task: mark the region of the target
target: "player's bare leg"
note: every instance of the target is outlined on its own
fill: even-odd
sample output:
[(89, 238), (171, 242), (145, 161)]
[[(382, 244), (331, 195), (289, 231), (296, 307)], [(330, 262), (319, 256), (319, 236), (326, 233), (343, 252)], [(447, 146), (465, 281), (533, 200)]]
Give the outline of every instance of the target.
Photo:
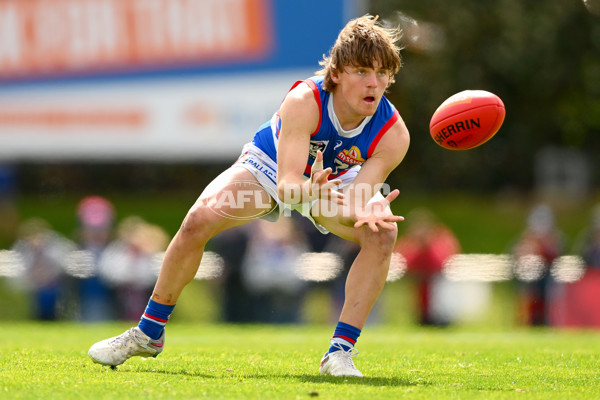
[[(341, 324), (351, 330), (356, 329), (359, 336), (371, 311), (382, 291), (386, 281), (392, 254), (397, 235), (397, 226), (392, 223), (392, 229), (379, 229), (379, 232), (374, 232), (367, 226), (356, 228), (341, 224), (338, 219), (316, 217), (317, 221), (331, 232), (345, 239), (360, 243), (361, 249), (351, 267), (346, 280), (344, 303), (336, 331)], [(358, 352), (353, 348), (354, 343), (342, 340), (343, 346), (332, 340), (332, 346), (321, 361), (320, 373), (339, 376), (364, 376), (355, 367), (352, 359)], [(345, 340), (352, 340), (346, 336)]]
[(362, 330), (371, 310), (376, 302), (382, 291), (386, 281), (392, 254), (397, 235), (397, 228), (392, 230), (382, 229), (377, 233), (372, 231), (367, 227), (355, 228), (340, 225), (329, 219), (315, 219), (333, 233), (345, 239), (354, 241), (360, 244), (361, 249), (353, 263), (347, 276), (345, 290), (345, 302), (339, 319)]
[[(156, 307), (172, 310), (184, 287), (193, 280), (200, 264), (205, 246), (209, 239), (221, 231), (242, 224), (268, 212), (273, 207), (271, 197), (259, 184), (250, 172), (240, 167), (232, 167), (221, 174), (205, 189), (188, 213), (180, 229), (169, 245), (150, 302)], [(135, 356), (156, 357), (164, 348), (164, 325), (168, 316), (164, 320), (155, 316), (148, 316), (148, 307), (138, 327), (132, 328), (120, 335), (94, 344), (89, 351), (89, 355), (95, 362), (113, 367), (121, 364), (131, 357)], [(162, 328), (154, 338), (140, 329), (142, 322), (149, 317), (152, 318), (152, 323), (162, 324)], [(246, 199), (243, 204), (233, 203), (230, 199)], [(242, 190), (247, 190), (251, 196), (238, 196)]]
[[(185, 217), (181, 227), (171, 242), (167, 250), (159, 276), (152, 295), (153, 300), (166, 304), (175, 304), (185, 286), (194, 278), (200, 263), (207, 241), (221, 231), (243, 224), (256, 217), (267, 213), (272, 205), (272, 199), (264, 189), (260, 189), (256, 180), (250, 172), (240, 167), (234, 167), (225, 171), (207, 187)], [(256, 201), (249, 201), (243, 204), (245, 208), (240, 208), (241, 204), (232, 204), (222, 197), (226, 191), (231, 191), (233, 199), (237, 199), (237, 190), (249, 190), (261, 197)], [(244, 181), (248, 184), (238, 184)]]
[(347, 276), (345, 290), (345, 301), (339, 320), (362, 329), (372, 309), (380, 295), (386, 282), (393, 249), (396, 240), (397, 230), (382, 230), (378, 233), (374, 233), (367, 227), (357, 228), (361, 250), (354, 261)]

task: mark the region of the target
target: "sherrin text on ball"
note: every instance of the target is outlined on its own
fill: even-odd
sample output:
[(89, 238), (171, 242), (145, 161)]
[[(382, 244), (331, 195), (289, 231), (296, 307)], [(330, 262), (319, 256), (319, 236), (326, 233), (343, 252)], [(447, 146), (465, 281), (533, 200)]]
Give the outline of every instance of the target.
[(435, 142), (442, 147), (453, 150), (467, 150), (481, 145), (489, 140), (498, 132), (505, 118), (505, 108), (501, 99), (496, 95), (490, 92), (482, 90), (465, 90), (450, 97), (442, 103), (434, 113), (430, 122), (430, 133)]

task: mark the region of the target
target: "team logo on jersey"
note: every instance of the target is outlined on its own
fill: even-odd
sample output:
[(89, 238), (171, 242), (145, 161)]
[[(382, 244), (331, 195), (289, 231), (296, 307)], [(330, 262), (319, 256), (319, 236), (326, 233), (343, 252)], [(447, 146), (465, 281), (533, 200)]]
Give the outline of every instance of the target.
[(349, 149), (344, 149), (339, 152), (336, 157), (344, 163), (351, 165), (356, 165), (364, 163), (367, 159), (362, 158), (360, 150), (357, 146), (353, 146)]
[(325, 140), (327, 141), (310, 141), (310, 145), (309, 154), (310, 158), (316, 158), (317, 151), (319, 151), (320, 150), (323, 154), (325, 150), (329, 142), (329, 141)]

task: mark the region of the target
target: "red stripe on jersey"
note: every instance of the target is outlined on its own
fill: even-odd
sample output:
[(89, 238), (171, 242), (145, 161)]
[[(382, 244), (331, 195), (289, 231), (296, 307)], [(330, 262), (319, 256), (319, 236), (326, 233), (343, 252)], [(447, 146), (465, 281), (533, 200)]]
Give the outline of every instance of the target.
[[(318, 88), (315, 83), (315, 82), (310, 79), (307, 79), (303, 81), (296, 81), (289, 90), (288, 93), (298, 86), (298, 85), (302, 83), (306, 83), (310, 87), (312, 91), (318, 106), (319, 112), (319, 122), (317, 127), (315, 131), (311, 133), (311, 137), (316, 135), (320, 128), (322, 119), (322, 106), (319, 92)], [(276, 135), (279, 136), (279, 130)]]
[(328, 180), (329, 178), (330, 180), (334, 178), (336, 178), (348, 172), (349, 170), (350, 169), (345, 169), (347, 170), (344, 170), (337, 174), (331, 174), (328, 176)]
[(320, 129), (322, 118), (322, 107), (321, 100), (318, 88), (315, 82), (310, 79), (308, 79), (304, 81), (312, 90), (319, 109), (319, 121), (318, 125), (316, 129), (311, 135), (312, 136), (316, 135), (317, 133)]
[[(328, 177), (329, 180), (336, 178), (348, 172), (348, 170), (344, 170), (337, 174), (330, 174)], [(309, 164), (308, 163), (305, 169), (304, 174), (305, 175), (309, 177), (310, 177), (311, 171), (312, 166)]]
[(367, 158), (371, 157), (371, 156), (375, 149), (377, 145), (385, 133), (390, 129), (393, 124), (397, 122), (399, 118), (399, 114), (397, 110), (396, 109), (393, 115), (386, 123), (381, 129), (376, 136), (369, 147), (367, 154)]

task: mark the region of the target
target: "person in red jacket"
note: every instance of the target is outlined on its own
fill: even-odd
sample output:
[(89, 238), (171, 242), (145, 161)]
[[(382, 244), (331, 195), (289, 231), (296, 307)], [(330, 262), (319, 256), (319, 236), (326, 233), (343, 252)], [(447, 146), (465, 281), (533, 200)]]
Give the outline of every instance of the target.
[(419, 320), (422, 325), (444, 325), (448, 322), (436, 317), (431, 308), (431, 298), (434, 279), (441, 273), (444, 266), (444, 262), (451, 256), (461, 251), (460, 244), (453, 232), (438, 220), (430, 210), (424, 209), (416, 209), (407, 215), (406, 222), (406, 233), (398, 238), (395, 248), (395, 252), (399, 253), (406, 259), (407, 273), (417, 279), (417, 284)]

